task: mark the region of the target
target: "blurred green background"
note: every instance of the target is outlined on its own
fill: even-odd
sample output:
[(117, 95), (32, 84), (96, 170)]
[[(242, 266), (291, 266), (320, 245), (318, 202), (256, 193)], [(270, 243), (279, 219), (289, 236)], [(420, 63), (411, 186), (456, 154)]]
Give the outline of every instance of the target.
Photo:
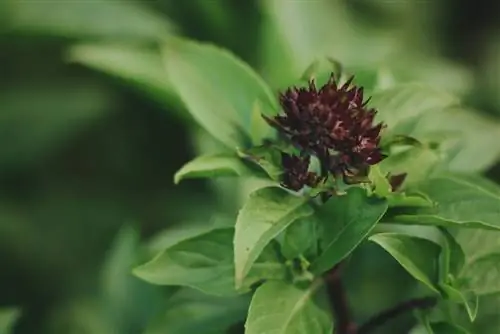
[[(229, 0), (38, 0), (1, 0), (0, 8), (0, 307), (20, 308), (12, 333), (111, 334), (142, 333), (156, 314), (165, 310), (166, 297), (174, 290), (150, 286), (129, 276), (130, 266), (149, 254), (150, 247), (143, 247), (158, 232), (177, 224), (203, 221), (213, 212), (233, 214), (241, 202), (233, 197), (235, 181), (207, 182), (195, 181), (173, 186), (173, 173), (194, 155), (218, 149), (193, 122), (169, 87), (168, 74), (163, 72), (157, 45), (170, 36), (180, 36), (213, 43), (230, 50), (257, 70), (277, 91), (296, 80), (312, 60), (327, 56), (333, 57), (365, 80), (371, 80), (379, 73), (390, 73), (387, 80), (406, 81), (420, 80), (459, 95), (467, 105), (495, 117), (500, 118), (500, 34), (499, 5), (487, 0), (408, 0), (388, 1), (366, 0), (271, 0), (251, 1)], [(380, 250), (365, 245), (355, 255), (362, 265), (352, 275), (352, 300), (358, 318), (363, 319), (373, 312), (400, 300), (412, 282), (407, 275)], [(500, 164), (490, 164), (483, 172), (500, 183)], [(393, 324), (393, 333), (403, 332), (408, 325), (403, 320), (400, 325)]]

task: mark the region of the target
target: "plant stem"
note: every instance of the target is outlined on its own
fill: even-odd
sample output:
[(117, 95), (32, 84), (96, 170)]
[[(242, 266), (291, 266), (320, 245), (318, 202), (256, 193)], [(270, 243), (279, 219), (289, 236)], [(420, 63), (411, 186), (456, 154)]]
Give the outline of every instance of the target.
[(330, 301), (334, 312), (334, 316), (336, 320), (335, 325), (335, 334), (357, 334), (357, 327), (352, 317), (343, 285), (341, 281), (341, 276), (340, 274), (342, 263), (340, 263), (326, 273), (324, 278), (326, 283)]
[(413, 310), (420, 309), (420, 310), (425, 309), (432, 308), (437, 303), (437, 299), (433, 297), (414, 299), (400, 303), (393, 307), (389, 309), (383, 311), (370, 319), (359, 328), (356, 334), (366, 334), (371, 332), (379, 327), (383, 325), (390, 320), (402, 314)]

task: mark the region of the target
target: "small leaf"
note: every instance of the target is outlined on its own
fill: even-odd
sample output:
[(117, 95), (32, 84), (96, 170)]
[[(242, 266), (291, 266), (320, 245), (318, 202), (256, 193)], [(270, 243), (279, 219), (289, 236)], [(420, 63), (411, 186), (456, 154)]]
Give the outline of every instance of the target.
[(346, 195), (332, 198), (324, 206), (321, 213), (320, 220), (323, 229), (322, 246), (322, 253), (312, 265), (312, 271), (318, 274), (325, 272), (350, 254), (369, 234), (387, 210), (387, 201), (380, 199), (367, 197), (364, 189), (353, 187), (348, 190)]
[(170, 42), (164, 49), (166, 69), (172, 84), (194, 118), (204, 128), (213, 136), (232, 149), (239, 147), (247, 147), (250, 140), (253, 111), (256, 101), (260, 101), (262, 106), (277, 111), (277, 102), (272, 91), (260, 77), (246, 64), (227, 51), (208, 44), (198, 43), (181, 39)]
[(174, 177), (174, 183), (178, 184), (181, 180), (189, 178), (210, 178), (228, 176), (241, 176), (251, 174), (251, 172), (245, 164), (236, 155), (222, 154), (216, 155), (207, 155), (198, 157), (184, 165), (179, 171), (177, 171)]
[(302, 334), (306, 333), (323, 334), (331, 334), (333, 329), (333, 323), (327, 301), (323, 298), (325, 294), (320, 290), (321, 286), (321, 281), (314, 281), (308, 288), (302, 289), (284, 282), (267, 282), (258, 288), (253, 297), (250, 306), (247, 320), (245, 326), (245, 334), (261, 334), (265, 333), (286, 334)]
[(9, 309), (0, 309), (0, 334), (9, 334), (13, 332), (13, 328), (16, 321), (17, 321), (21, 314), (20, 310), (15, 308), (11, 308)]
[(195, 290), (186, 289), (182, 289), (169, 299), (164, 311), (155, 316), (145, 332), (145, 334), (189, 334), (196, 333), (217, 334), (224, 333), (228, 327), (237, 322), (245, 319), (250, 301), (248, 296), (229, 297), (218, 297), (205, 295)]
[(281, 151), (277, 147), (271, 146), (266, 146), (256, 146), (246, 150), (242, 151), (243, 150), (238, 151), (238, 155), (243, 158), (249, 161), (258, 165), (272, 180), (276, 181), (280, 181), (283, 173), (283, 170), (281, 162)]
[(232, 249), (232, 242), (234, 235), (234, 228), (214, 229), (205, 234), (180, 242), (165, 250), (148, 263), (138, 267), (134, 271), (135, 275), (153, 284), (164, 285), (175, 285), (191, 287), (212, 295), (225, 296), (230, 296), (240, 292), (245, 292), (250, 285), (264, 279), (285, 278), (286, 270), (273, 254), (271, 250), (262, 253), (261, 261), (257, 261), (238, 291), (234, 290), (234, 261)]
[(496, 293), (500, 293), (500, 252), (496, 252), (481, 256), (482, 257), (477, 258), (466, 265), (460, 278), (465, 283), (467, 287), (471, 289), (479, 295), (483, 295)]
[(292, 260), (298, 258), (299, 256), (312, 257), (317, 255), (317, 241), (318, 240), (317, 229), (318, 222), (314, 216), (298, 219), (289, 226), (283, 233), (283, 239), (281, 247), (281, 252), (287, 259)]
[(437, 260), (439, 255), (440, 249), (438, 245), (426, 239), (418, 238), (403, 234), (393, 233), (382, 233), (371, 236), (369, 240), (375, 242), (383, 248), (397, 260), (413, 277), (427, 286), (434, 292), (439, 293), (438, 289), (435, 285), (437, 278)]
[(478, 309), (478, 295), (471, 291), (461, 291), (451, 286), (443, 283), (440, 287), (444, 292), (447, 298), (451, 300), (456, 303), (459, 303), (464, 305), (471, 321), (474, 321), (477, 315)]
[(374, 188), (374, 193), (382, 198), (386, 198), (390, 196), (392, 191), (391, 189), (391, 185), (388, 180), (382, 172), (379, 166), (375, 165), (370, 168), (369, 177), (370, 180), (375, 189)]
[(414, 185), (414, 190), (427, 194), (431, 200), (437, 204), (435, 208), (431, 209), (419, 209), (411, 214), (403, 214), (396, 217), (396, 221), (416, 224), (428, 224), (449, 227), (478, 228), (494, 230), (500, 230), (500, 222), (498, 218), (500, 213), (500, 195), (471, 182), (468, 178), (464, 178), (457, 174), (445, 174), (427, 180)]
[(277, 236), (296, 220), (300, 218), (304, 218), (313, 214), (313, 210), (307, 203), (307, 199), (292, 194), (282, 189), (273, 187), (259, 189), (251, 194), (238, 215), (235, 228), (234, 246), (236, 278), (236, 288), (240, 287), (255, 261), (266, 246)]

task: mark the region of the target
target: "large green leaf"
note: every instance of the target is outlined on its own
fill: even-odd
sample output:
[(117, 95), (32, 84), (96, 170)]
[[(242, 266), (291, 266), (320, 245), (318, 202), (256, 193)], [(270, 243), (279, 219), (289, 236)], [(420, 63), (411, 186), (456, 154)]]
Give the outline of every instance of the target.
[(268, 282), (259, 287), (253, 296), (245, 326), (245, 334), (261, 334), (265, 333), (286, 334), (303, 334), (307, 333), (322, 334), (331, 334), (333, 329), (333, 322), (331, 317), (331, 313), (324, 298), (324, 294), (321, 289), (321, 281), (318, 280), (308, 287), (302, 289), (284, 282)]
[(444, 109), (454, 104), (458, 103), (458, 100), (453, 96), (435, 89), (426, 85), (414, 83), (400, 85), (389, 89), (379, 91), (373, 94), (370, 104), (380, 112), (377, 115), (378, 119), (383, 121), (388, 125), (388, 129), (391, 133), (398, 134), (407, 134), (412, 128), (413, 123), (420, 117), (427, 112), (438, 113)]
[(161, 55), (158, 49), (150, 49), (127, 45), (122, 45), (102, 44), (78, 44), (70, 48), (67, 55), (68, 60), (79, 63), (117, 78), (123, 80), (145, 94), (167, 107), (176, 111), (178, 117), (188, 118), (188, 114), (179, 112), (182, 106), (182, 102), (174, 90), (168, 76), (163, 64)]
[(244, 319), (246, 315), (248, 307), (250, 301), (248, 296), (229, 297), (220, 297), (208, 296), (194, 290), (186, 289), (182, 289), (168, 301), (164, 311), (155, 316), (145, 332), (145, 334), (162, 334), (166, 333), (175, 334), (189, 334), (193, 333), (214, 334), (224, 333), (228, 327)]
[(281, 252), (287, 259), (292, 260), (302, 256), (307, 258), (311, 258), (317, 255), (318, 247), (318, 222), (315, 216), (309, 216), (304, 218), (298, 219), (294, 222), (283, 232), (283, 236), (281, 244)]
[[(448, 134), (448, 140), (452, 141), (450, 149), (455, 150), (455, 152), (450, 151), (447, 163), (451, 170), (461, 172), (473, 172), (482, 171), (488, 168), (496, 162), (500, 157), (500, 148), (496, 145), (490, 144), (500, 137), (500, 123), (497, 119), (485, 116), (478, 111), (458, 108), (449, 108), (438, 112), (429, 112), (424, 114), (415, 124), (412, 131), (407, 134), (417, 138), (424, 138), (438, 134)], [(446, 136), (443, 140), (447, 140)]]
[(12, 31), (23, 34), (31, 34), (47, 36), (54, 36), (68, 38), (98, 38), (115, 40), (134, 40), (143, 42), (147, 41), (152, 42), (160, 40), (172, 32), (172, 27), (165, 17), (149, 9), (145, 6), (137, 2), (108, 0), (92, 1), (53, 1), (48, 6), (46, 2), (7, 0), (7, 28)]
[(476, 293), (480, 295), (500, 293), (500, 252), (496, 252), (485, 255), (478, 258), (469, 263), (464, 269), (463, 273), (460, 278), (463, 280), (467, 287), (471, 289)]
[(319, 274), (328, 270), (347, 256), (366, 238), (387, 210), (387, 203), (385, 200), (372, 197), (367, 197), (365, 190), (356, 187), (349, 189), (346, 195), (332, 198), (326, 203), (320, 215), (320, 219), (322, 227), (322, 253), (312, 265), (312, 269), (315, 273)]
[(500, 197), (499, 195), (472, 182), (467, 177), (463, 178), (458, 174), (446, 174), (434, 177), (413, 186), (415, 190), (428, 195), (431, 200), (438, 204), (432, 209), (418, 209), (412, 214), (403, 214), (396, 217), (397, 222), (406, 222), (414, 224), (429, 224), (452, 227), (479, 228), (496, 230), (500, 230), (500, 222), (498, 218), (500, 214)]
[(223, 228), (213, 230), (201, 235), (180, 242), (166, 249), (151, 261), (136, 268), (134, 272), (137, 276), (151, 283), (161, 285), (175, 285), (191, 287), (209, 294), (224, 296), (234, 295), (240, 291), (244, 292), (254, 283), (264, 279), (283, 279), (286, 275), (286, 268), (280, 263), (271, 250), (263, 252), (259, 260), (257, 260), (252, 269), (248, 274), (245, 281), (241, 283), (239, 291), (235, 291), (234, 270), (234, 261), (232, 247), (234, 228)]
[(456, 303), (462, 304), (464, 305), (470, 320), (474, 321), (477, 315), (479, 302), (478, 295), (473, 291), (468, 290), (462, 291), (458, 289), (446, 284), (442, 284), (440, 287), (448, 299)]
[(440, 270), (441, 282), (448, 282), (451, 278), (455, 279), (459, 276), (465, 263), (465, 255), (463, 249), (450, 232), (444, 228), (440, 228), (442, 238), (442, 242), (440, 242), (442, 249), (440, 260)]
[(255, 131), (253, 121), (256, 102), (263, 108), (262, 113), (274, 113), (277, 108), (277, 102), (273, 93), (263, 80), (246, 64), (227, 51), (221, 49), (209, 44), (202, 44), (184, 40), (176, 40), (166, 45), (163, 49), (166, 68), (171, 82), (192, 115), (210, 134), (231, 148), (247, 146), (250, 139)]
[(296, 220), (300, 218), (304, 218), (313, 214), (313, 210), (308, 204), (306, 198), (297, 196), (277, 187), (267, 187), (258, 190), (252, 193), (243, 207), (239, 212), (235, 228), (234, 245), (234, 253), (236, 276), (236, 283), (237, 287), (241, 286), (245, 278), (261, 253), (270, 242)]
[(13, 327), (15, 322), (16, 322), (20, 315), (20, 310), (13, 308), (9, 309), (0, 309), (0, 334), (8, 334), (12, 333)]
[(424, 284), (436, 293), (439, 293), (436, 283), (438, 278), (437, 262), (440, 251), (440, 247), (436, 244), (426, 239), (411, 236), (403, 234), (393, 233), (381, 233), (370, 236), (370, 240), (376, 243), (386, 250), (390, 254), (416, 279)]
[(181, 180), (189, 178), (211, 178), (219, 176), (243, 176), (247, 174), (251, 174), (251, 172), (241, 159), (235, 155), (225, 154), (220, 154), (216, 155), (206, 155), (198, 157), (184, 165), (174, 176), (174, 181), (177, 185)]

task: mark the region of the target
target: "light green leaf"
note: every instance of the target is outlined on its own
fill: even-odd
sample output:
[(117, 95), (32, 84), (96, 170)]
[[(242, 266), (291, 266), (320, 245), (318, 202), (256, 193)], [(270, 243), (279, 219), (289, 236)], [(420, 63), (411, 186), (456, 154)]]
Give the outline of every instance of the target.
[(277, 187), (269, 187), (260, 189), (251, 194), (238, 215), (235, 230), (234, 244), (236, 284), (237, 288), (241, 286), (245, 278), (261, 253), (270, 242), (296, 220), (300, 218), (304, 218), (313, 214), (313, 210), (307, 203), (307, 198), (297, 196)]
[(470, 320), (474, 321), (477, 315), (478, 309), (478, 295), (472, 291), (461, 291), (447, 284), (443, 284), (439, 286), (444, 292), (447, 298), (457, 303), (463, 304), (465, 307)]
[(244, 320), (247, 312), (250, 301), (248, 296), (229, 297), (217, 297), (205, 295), (195, 290), (186, 289), (182, 289), (175, 295), (169, 299), (164, 311), (154, 317), (144, 334), (190, 334), (194, 333), (213, 334), (217, 334), (224, 333), (228, 327), (240, 321)]
[(405, 184), (408, 184), (426, 179), (435, 169), (437, 164), (441, 162), (439, 152), (428, 147), (422, 145), (420, 146), (412, 147), (400, 152), (391, 153), (388, 158), (384, 159), (379, 165), (382, 173), (389, 173), (393, 175), (404, 173), (408, 174), (405, 180)]
[(386, 177), (383, 173), (378, 165), (375, 165), (370, 168), (369, 174), (369, 178), (372, 183), (374, 187), (374, 193), (382, 198), (386, 198), (390, 196), (392, 192), (391, 185)]
[(450, 279), (450, 274), (454, 280), (458, 277), (465, 263), (465, 255), (463, 250), (454, 237), (448, 230), (444, 228), (440, 228), (442, 238), (442, 242), (440, 243), (442, 247), (442, 251), (440, 257), (440, 270), (441, 282), (447, 283)]
[(328, 270), (347, 256), (366, 238), (387, 210), (387, 201), (380, 199), (367, 197), (365, 190), (355, 187), (349, 189), (346, 195), (332, 198), (326, 203), (321, 213), (320, 220), (322, 227), (322, 253), (312, 265), (312, 271), (319, 274)]
[(500, 293), (500, 252), (496, 252), (481, 256), (466, 265), (460, 278), (466, 285), (469, 288), (479, 295), (491, 294), (496, 293)]
[(244, 151), (238, 151), (238, 155), (247, 160), (258, 165), (271, 179), (276, 181), (280, 181), (283, 173), (283, 170), (281, 162), (281, 152), (278, 148), (265, 146), (256, 146)]
[(277, 101), (273, 93), (263, 80), (247, 65), (230, 53), (213, 45), (197, 43), (186, 40), (175, 40), (164, 47), (164, 62), (171, 82), (177, 92), (196, 121), (213, 136), (231, 148), (244, 147), (248, 146), (251, 136), (253, 110), (257, 100), (264, 109), (264, 113), (275, 113), (277, 109)]
[(314, 281), (308, 288), (302, 289), (284, 282), (268, 282), (259, 287), (252, 298), (245, 326), (245, 334), (261, 334), (265, 333), (284, 334), (302, 334), (306, 333), (323, 334), (331, 334), (333, 329), (333, 322), (331, 317), (331, 313), (325, 299), (321, 289), (321, 281)]
[(405, 207), (409, 208), (414, 207), (418, 208), (421, 207), (432, 207), (433, 204), (428, 197), (423, 194), (415, 192), (409, 193), (405, 192), (403, 193), (394, 193), (387, 198), (389, 207), (393, 208), (398, 207)]
[(223, 228), (213, 230), (193, 238), (180, 242), (165, 250), (149, 262), (136, 268), (133, 274), (153, 284), (164, 285), (175, 285), (191, 287), (212, 295), (229, 296), (246, 291), (252, 284), (264, 279), (283, 279), (286, 275), (286, 269), (278, 260), (271, 250), (263, 252), (260, 258), (254, 265), (252, 269), (248, 274), (245, 281), (239, 287), (239, 291), (235, 291), (234, 270), (234, 261), (232, 247), (232, 242), (234, 235), (234, 228)]
[(500, 123), (497, 119), (483, 115), (478, 111), (459, 108), (449, 108), (438, 112), (431, 112), (427, 113), (416, 122), (411, 132), (406, 134), (423, 139), (434, 134), (450, 134), (449, 139), (444, 138), (444, 142), (449, 141), (452, 145), (449, 149), (457, 151), (448, 153), (447, 164), (451, 170), (459, 172), (475, 172), (484, 171), (495, 163), (500, 157), (500, 148), (496, 145), (490, 144), (500, 137)]
[(443, 92), (422, 84), (412, 83), (401, 85), (388, 89), (375, 92), (372, 96), (370, 104), (380, 112), (377, 115), (379, 121), (384, 121), (388, 126), (389, 131), (394, 134), (400, 134), (409, 135), (407, 130), (409, 122), (411, 124), (425, 113), (430, 112), (437, 113), (448, 107), (458, 103), (457, 98), (447, 93)]
[(218, 154), (216, 155), (206, 155), (198, 157), (184, 165), (180, 170), (178, 170), (174, 176), (174, 183), (177, 184), (182, 180), (190, 178), (210, 178), (228, 176), (242, 176), (252, 173), (242, 160), (235, 155), (225, 154)]
[(165, 17), (137, 2), (127, 1), (102, 0), (98, 1), (53, 1), (48, 7), (46, 2), (7, 0), (7, 26), (11, 31), (23, 34), (29, 34), (70, 38), (97, 38), (113, 40), (130, 40), (143, 42), (148, 41), (152, 42), (159, 41), (172, 32), (172, 27)]
[(0, 334), (8, 334), (12, 333), (13, 327), (15, 323), (21, 314), (20, 310), (15, 308), (12, 308), (8, 309), (0, 309)]
[(437, 261), (440, 251), (440, 247), (436, 244), (426, 239), (419, 238), (403, 234), (393, 233), (382, 233), (371, 236), (369, 240), (375, 242), (383, 248), (399, 262), (413, 277), (427, 286), (434, 292), (439, 293), (439, 291), (435, 284), (437, 280)]
[(155, 49), (150, 49), (127, 45), (100, 44), (78, 44), (70, 48), (67, 55), (67, 59), (71, 62), (79, 63), (117, 78), (123, 80), (140, 91), (167, 107), (176, 111), (176, 116), (186, 119), (189, 117), (186, 113), (182, 112), (183, 103), (175, 92), (163, 65), (162, 58), (159, 51)]
[(463, 178), (458, 174), (446, 174), (434, 177), (414, 185), (414, 190), (427, 194), (431, 200), (437, 204), (434, 209), (418, 209), (412, 214), (405, 214), (397, 216), (397, 221), (415, 224), (428, 224), (449, 227), (478, 228), (496, 230), (500, 230), (500, 222), (498, 218), (500, 214), (500, 196), (478, 185), (473, 183), (467, 178)]

